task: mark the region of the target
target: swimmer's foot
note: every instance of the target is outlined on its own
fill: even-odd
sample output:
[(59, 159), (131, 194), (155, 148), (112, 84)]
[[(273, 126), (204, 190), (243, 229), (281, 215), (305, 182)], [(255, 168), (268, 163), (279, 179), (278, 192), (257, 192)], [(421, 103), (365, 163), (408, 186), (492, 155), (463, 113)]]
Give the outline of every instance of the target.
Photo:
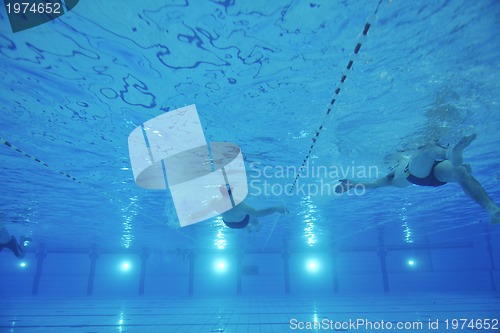
[(455, 146), (454, 149), (461, 149), (462, 151), (466, 148), (477, 138), (477, 134), (475, 133), (472, 134), (468, 136), (466, 136), (459, 141)]
[(340, 179), (339, 182), (340, 183), (335, 186), (335, 192), (338, 194), (342, 194), (349, 191), (351, 189), (356, 185), (351, 181), (347, 179)]
[(496, 210), (491, 213), (490, 214), (490, 223), (493, 224), (500, 224), (500, 208), (497, 208)]
[(452, 148), (451, 153), (450, 159), (453, 165), (456, 166), (463, 164), (463, 153), (464, 149), (468, 147), (477, 137), (477, 134), (473, 134), (468, 136), (466, 136), (463, 138)]

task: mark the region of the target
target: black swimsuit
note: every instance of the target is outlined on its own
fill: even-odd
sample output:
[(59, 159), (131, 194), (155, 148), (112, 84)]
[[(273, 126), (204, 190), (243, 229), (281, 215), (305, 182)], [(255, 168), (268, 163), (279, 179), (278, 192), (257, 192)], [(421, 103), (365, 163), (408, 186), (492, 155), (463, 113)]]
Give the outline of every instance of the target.
[(410, 173), (409, 168), (409, 163), (406, 167), (404, 171), (407, 176), (407, 180), (412, 183), (421, 186), (428, 186), (437, 187), (446, 184), (446, 182), (442, 182), (436, 178), (435, 173), (434, 175), (434, 170), (436, 166), (443, 162), (444, 161), (435, 161), (428, 176), (424, 178), (420, 178), (415, 176)]
[(17, 256), (15, 257), (19, 257), (24, 254), (24, 250), (19, 244), (14, 236), (12, 236), (8, 243), (0, 244), (0, 250), (1, 252), (4, 248), (8, 248)]
[(247, 214), (243, 220), (239, 222), (229, 222), (223, 221), (227, 227), (237, 229), (242, 229), (246, 227), (249, 223), (250, 219), (250, 216)]

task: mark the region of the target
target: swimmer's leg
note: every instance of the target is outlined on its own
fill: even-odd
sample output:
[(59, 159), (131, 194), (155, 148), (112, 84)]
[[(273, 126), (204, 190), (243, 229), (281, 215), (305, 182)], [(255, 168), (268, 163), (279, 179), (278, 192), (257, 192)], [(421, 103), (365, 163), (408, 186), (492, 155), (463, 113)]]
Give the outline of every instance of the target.
[(256, 218), (252, 216), (251, 215), (250, 220), (246, 228), (249, 233), (250, 233), (254, 230), (258, 232), (259, 231), (260, 231), (262, 227), (262, 223)]
[(490, 223), (495, 224), (500, 224), (500, 209), (493, 201), (477, 180), (471, 175), (469, 166), (467, 165), (453, 166), (450, 161), (446, 161), (439, 164), (435, 169), (435, 175), (440, 181), (447, 182), (454, 182), (459, 183), (465, 193), (487, 211), (490, 217)]
[(451, 162), (453, 166), (457, 166), (457, 167), (463, 164), (463, 152), (465, 148), (466, 148), (476, 139), (477, 135), (475, 133), (473, 134), (465, 137), (460, 140), (453, 148), (448, 150), (447, 152), (447, 156), (446, 156)]
[(11, 238), (11, 235), (5, 227), (0, 222), (0, 244), (5, 244), (9, 242)]
[(497, 209), (495, 212), (491, 213), (490, 214), (490, 223), (493, 224), (500, 224), (500, 209)]
[(484, 189), (476, 179), (468, 172), (464, 166), (456, 167), (457, 171), (457, 180), (466, 194), (474, 200), (485, 209), (489, 213), (490, 217), (490, 223), (495, 224), (500, 223), (500, 209), (492, 200)]

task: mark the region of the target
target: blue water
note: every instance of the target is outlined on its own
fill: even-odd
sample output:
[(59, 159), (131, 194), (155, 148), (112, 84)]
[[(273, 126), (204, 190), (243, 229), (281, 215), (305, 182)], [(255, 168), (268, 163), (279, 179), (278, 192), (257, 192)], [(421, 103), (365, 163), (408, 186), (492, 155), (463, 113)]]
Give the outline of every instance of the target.
[[(264, 226), (259, 234), (227, 229), (218, 217), (186, 228), (175, 228), (176, 216), (169, 191), (147, 191), (134, 184), (126, 140), (133, 129), (150, 119), (185, 105), (196, 104), (207, 140), (234, 142), (242, 148), (250, 181), (261, 170), (299, 169), (320, 123), (325, 125), (309, 158), (310, 165), (340, 168), (376, 167), (381, 177), (402, 158), (429, 141), (437, 140), (443, 145), (453, 144), (466, 134), (477, 133), (479, 138), (465, 151), (466, 162), (472, 165), (473, 173), (494, 200), (500, 204), (499, 108), (500, 43), (498, 39), (500, 7), (497, 1), (383, 1), (330, 115), (325, 118), (329, 103), (366, 22), (377, 6), (378, 1), (203, 1), (140, 1), (82, 1), (71, 11), (53, 21), (19, 33), (11, 33), (4, 7), (0, 11), (0, 137), (19, 148), (23, 153), (0, 145), (0, 218), (12, 233), (32, 236), (31, 254), (42, 244), (50, 251), (87, 253), (94, 243), (100, 251), (173, 251), (177, 249), (245, 251), (253, 253), (279, 253), (286, 248), (295, 251), (342, 249), (376, 249), (381, 245), (410, 251), (478, 244), (465, 265), (459, 265), (463, 250), (451, 251), (439, 261), (445, 268), (474, 271), (477, 257), (482, 268), (489, 266), (486, 249), (487, 236), (496, 247), (500, 238), (500, 227), (489, 225), (487, 212), (467, 197), (456, 183), (437, 188), (412, 187), (379, 189), (361, 196), (312, 194), (249, 195), (247, 202), (259, 208), (285, 204), (291, 213), (261, 218)], [(299, 177), (300, 184), (336, 183), (338, 175)], [(293, 182), (294, 173), (284, 176), (274, 173), (270, 182), (283, 186)], [(361, 251), (351, 265), (371, 263), (373, 252), (368, 259)], [(37, 157), (50, 167), (26, 157), (24, 153)]]

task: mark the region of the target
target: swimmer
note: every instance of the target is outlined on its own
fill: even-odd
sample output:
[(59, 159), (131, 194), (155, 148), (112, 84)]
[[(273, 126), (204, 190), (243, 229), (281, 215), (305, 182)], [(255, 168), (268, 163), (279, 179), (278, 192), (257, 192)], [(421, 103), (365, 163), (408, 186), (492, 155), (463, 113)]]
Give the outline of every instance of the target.
[(16, 238), (10, 234), (4, 226), (0, 222), (0, 252), (5, 248), (9, 249), (13, 252), (16, 257), (20, 259), (24, 257), (25, 255), (24, 243), (27, 241), (31, 241), (31, 239), (27, 237), (23, 236), (20, 237), (20, 242), (18, 242)]
[[(235, 229), (242, 229), (246, 228), (248, 232), (256, 231), (260, 231), (262, 225), (258, 218), (276, 213), (287, 214), (288, 212), (287, 208), (283, 206), (279, 206), (262, 209), (256, 209), (243, 202), (242, 202), (230, 209), (220, 214), (225, 225), (230, 228)], [(231, 189), (227, 190), (225, 186), (220, 186), (219, 189), (222, 195), (222, 200), (213, 199), (207, 208), (191, 216), (195, 218), (210, 211), (220, 212), (224, 210), (224, 203), (230, 200)]]
[(340, 194), (348, 191), (357, 185), (360, 185), (367, 189), (392, 186), (397, 187), (405, 187), (413, 184), (421, 186), (429, 186), (436, 187), (441, 186), (447, 183), (458, 183), (466, 194), (487, 211), (489, 215), (490, 223), (495, 224), (500, 224), (500, 207), (495, 204), (477, 180), (471, 174), (471, 165), (463, 163), (463, 152), (476, 138), (476, 134), (462, 138), (453, 148), (445, 148), (434, 143), (425, 145), (405, 162), (400, 164), (391, 172), (385, 177), (378, 179), (373, 182), (367, 182), (345, 179), (341, 179), (339, 184), (335, 188), (335, 192)]

